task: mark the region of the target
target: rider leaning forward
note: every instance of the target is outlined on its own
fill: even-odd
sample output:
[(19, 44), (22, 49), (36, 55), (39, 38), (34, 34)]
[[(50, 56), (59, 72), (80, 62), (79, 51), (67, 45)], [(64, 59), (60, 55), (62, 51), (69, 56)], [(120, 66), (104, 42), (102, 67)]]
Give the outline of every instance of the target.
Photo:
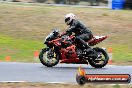
[(80, 45), (84, 47), (85, 48), (89, 49), (89, 51), (92, 51), (91, 47), (89, 46), (87, 42), (84, 42), (89, 40), (92, 39), (93, 35), (89, 28), (86, 27), (83, 23), (76, 19), (75, 15), (72, 13), (68, 13), (70, 14), (66, 14), (65, 17), (65, 22), (69, 27), (69, 29), (64, 33), (61, 35), (71, 35), (73, 31), (74, 34), (75, 32), (75, 41), (78, 47), (78, 45)]

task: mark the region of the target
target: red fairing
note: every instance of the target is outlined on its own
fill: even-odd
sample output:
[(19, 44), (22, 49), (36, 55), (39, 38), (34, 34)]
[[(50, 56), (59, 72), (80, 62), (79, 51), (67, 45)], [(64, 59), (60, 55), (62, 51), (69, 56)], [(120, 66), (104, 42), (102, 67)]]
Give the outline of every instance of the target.
[(70, 51), (72, 55), (70, 56), (71, 60), (73, 58), (77, 58), (77, 55), (75, 49), (75, 45), (71, 45), (73, 46), (70, 46), (66, 48), (67, 52), (69, 52)]
[[(58, 38), (56, 39), (51, 41), (48, 43), (53, 43), (55, 45), (60, 47), (61, 49), (59, 51), (61, 55), (60, 56), (60, 63), (71, 63), (84, 64), (88, 64), (87, 61), (86, 61), (79, 59), (75, 50), (76, 50), (76, 46), (73, 44), (67, 47), (66, 48), (62, 47), (61, 42), (65, 43), (63, 44), (67, 44), (69, 43), (65, 40), (60, 39), (62, 38)], [(93, 46), (99, 43), (108, 37), (106, 36), (95, 36), (89, 41), (88, 42), (90, 46)], [(76, 36), (70, 36), (70, 37), (66, 39), (70, 40), (71, 39), (73, 41), (75, 37)], [(64, 34), (66, 33), (62, 33), (62, 35)]]
[(50, 41), (49, 44), (52, 43), (53, 43), (57, 46), (61, 46), (61, 43), (58, 41), (62, 39), (61, 38), (57, 38), (57, 39)]
[(75, 58), (73, 59), (64, 59), (59, 62), (61, 63), (80, 63), (81, 65), (79, 58)]
[(99, 43), (107, 38), (107, 36), (95, 36), (89, 41), (88, 42), (90, 46), (93, 46)]
[[(72, 45), (70, 46), (65, 49), (63, 48), (60, 50), (62, 59), (70, 59), (77, 58), (77, 55), (75, 51), (75, 45)], [(67, 56), (67, 57), (66, 58), (66, 56)], [(69, 57), (68, 58), (68, 56), (69, 56)]]
[[(63, 59), (59, 62), (62, 63), (77, 63), (81, 64), (83, 62), (80, 62), (79, 58), (78, 58), (76, 53), (75, 50), (75, 45), (72, 45), (66, 48), (67, 49), (62, 49), (60, 50), (61, 54), (61, 59)], [(86, 63), (86, 62), (85, 61), (85, 63)]]
[(61, 59), (68, 59), (66, 57), (66, 53), (67, 53), (66, 49), (62, 48), (60, 51), (61, 55)]

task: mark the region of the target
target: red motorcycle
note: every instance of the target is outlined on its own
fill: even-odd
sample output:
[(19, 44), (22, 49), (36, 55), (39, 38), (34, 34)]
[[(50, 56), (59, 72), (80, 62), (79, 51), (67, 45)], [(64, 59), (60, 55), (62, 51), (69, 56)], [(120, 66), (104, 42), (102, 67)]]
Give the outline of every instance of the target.
[[(83, 64), (88, 64), (88, 63), (92, 66), (96, 68), (101, 68), (105, 66), (108, 62), (109, 58), (107, 53), (105, 49), (97, 47), (93, 48), (92, 48), (94, 52), (90, 51), (92, 52), (86, 52), (89, 50), (84, 48), (84, 49), (76, 47), (76, 43), (74, 41), (75, 37), (74, 35), (68, 36), (67, 35), (61, 36), (57, 36), (60, 35), (59, 31), (57, 30), (55, 30), (49, 34), (45, 39), (44, 43), (46, 46), (47, 47), (43, 48), (39, 55), (40, 62), (44, 65), (48, 67), (51, 67), (56, 65), (60, 62), (61, 63), (66, 63)], [(90, 40), (85, 42), (87, 42), (90, 46), (93, 46), (101, 42), (102, 41), (108, 37), (106, 36), (92, 36), (94, 37)], [(81, 45), (79, 46), (84, 46), (82, 45)]]

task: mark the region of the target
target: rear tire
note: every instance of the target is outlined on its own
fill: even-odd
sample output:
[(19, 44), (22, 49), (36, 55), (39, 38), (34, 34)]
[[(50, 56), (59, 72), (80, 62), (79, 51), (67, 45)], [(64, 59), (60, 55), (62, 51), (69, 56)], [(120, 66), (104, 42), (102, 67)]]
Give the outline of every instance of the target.
[(45, 48), (44, 49), (43, 48), (39, 54), (39, 57), (40, 61), (43, 65), (48, 67), (52, 67), (58, 64), (59, 62), (59, 57), (60, 56), (56, 55), (56, 61), (55, 62), (51, 64), (47, 63), (44, 59), (44, 55), (48, 50), (49, 49)]
[[(98, 64), (92, 59), (88, 59), (89, 63), (92, 67), (98, 68), (102, 68), (103, 67), (108, 63), (109, 57), (107, 53), (104, 49), (100, 48), (93, 48), (97, 53), (101, 53), (104, 57), (104, 60), (102, 64)], [(101, 56), (101, 58), (102, 58), (102, 57)]]

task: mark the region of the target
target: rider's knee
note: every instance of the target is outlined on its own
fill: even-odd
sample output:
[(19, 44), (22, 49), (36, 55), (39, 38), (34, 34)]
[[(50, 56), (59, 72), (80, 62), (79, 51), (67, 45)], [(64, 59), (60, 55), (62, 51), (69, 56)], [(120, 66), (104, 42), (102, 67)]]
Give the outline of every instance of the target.
[(80, 37), (77, 36), (75, 39), (76, 42), (79, 42), (80, 41)]

